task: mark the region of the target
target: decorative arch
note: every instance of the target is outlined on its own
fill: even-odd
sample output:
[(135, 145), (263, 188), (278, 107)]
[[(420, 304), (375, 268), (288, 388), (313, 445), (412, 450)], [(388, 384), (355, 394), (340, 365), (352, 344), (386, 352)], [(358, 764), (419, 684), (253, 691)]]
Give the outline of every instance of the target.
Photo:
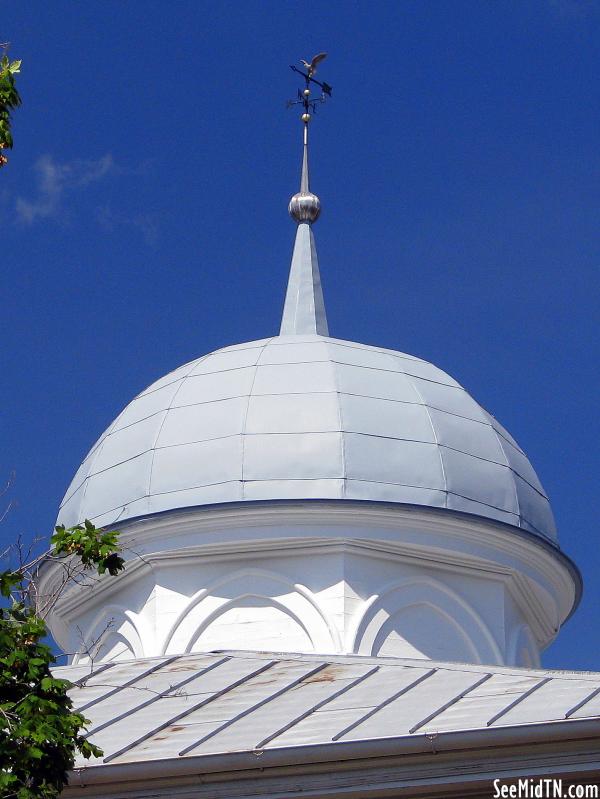
[(408, 603), (390, 616), (379, 629), (371, 647), (371, 655), (376, 656), (397, 656), (438, 660), (450, 660), (460, 662), (480, 662), (480, 656), (470, 638), (453, 617), (430, 601)]
[(114, 604), (103, 608), (94, 618), (88, 628), (90, 632), (86, 637), (86, 645), (91, 647), (90, 653), (81, 651), (80, 641), (75, 644), (80, 646), (80, 650), (73, 658), (73, 665), (86, 663), (92, 660), (101, 660), (105, 661), (144, 657), (144, 649), (141, 636), (133, 612), (119, 605)]
[(94, 657), (95, 660), (106, 662), (134, 659), (137, 657), (135, 650), (131, 643), (131, 636), (120, 632), (109, 632), (99, 641), (96, 653)]
[(359, 654), (376, 655), (384, 649), (387, 641), (388, 647), (396, 649), (396, 655), (437, 659), (466, 660), (472, 662), (503, 663), (504, 658), (488, 627), (470, 604), (443, 583), (431, 577), (414, 577), (387, 586), (382, 593), (371, 597), (359, 610), (349, 632), (348, 651)]
[[(215, 625), (223, 625), (220, 648), (269, 648), (264, 642), (270, 619), (279, 629), (279, 648), (285, 648), (286, 639), (297, 642), (304, 640), (312, 651), (335, 652), (341, 651), (339, 636), (334, 626), (319, 606), (313, 594), (305, 587), (279, 574), (262, 569), (248, 568), (237, 571), (218, 580), (192, 597), (170, 628), (162, 648), (162, 654), (189, 652), (204, 637), (215, 632)], [(286, 651), (295, 651), (293, 646)]]
[[(185, 651), (203, 651), (224, 647), (231, 648), (245, 648), (249, 638), (256, 641), (262, 649), (282, 651), (316, 651), (315, 642), (311, 632), (297, 615), (291, 612), (288, 607), (274, 599), (258, 594), (245, 594), (225, 603), (201, 623)], [(246, 608), (246, 614), (259, 629), (250, 636), (244, 636), (244, 623), (237, 622), (242, 637), (239, 644), (237, 639), (232, 641), (228, 628), (236, 626), (227, 622), (227, 616), (240, 614), (241, 609)]]

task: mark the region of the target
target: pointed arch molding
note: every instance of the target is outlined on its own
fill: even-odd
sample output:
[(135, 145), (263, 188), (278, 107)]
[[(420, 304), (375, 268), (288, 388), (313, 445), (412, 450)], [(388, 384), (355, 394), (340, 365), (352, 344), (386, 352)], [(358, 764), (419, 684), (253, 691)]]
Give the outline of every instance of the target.
[[(92, 654), (92, 659), (110, 660), (113, 658), (107, 657), (111, 650), (120, 645), (123, 649), (129, 653), (128, 657), (141, 658), (145, 656), (143, 642), (144, 637), (140, 632), (135, 614), (127, 608), (117, 604), (111, 604), (103, 608), (93, 619), (87, 627), (89, 631), (83, 642), (76, 641), (73, 648), (78, 650), (72, 661), (74, 665), (86, 661)], [(90, 653), (84, 650), (90, 648)]]
[[(313, 651), (342, 652), (339, 633), (308, 588), (277, 573), (255, 568), (248, 568), (239, 570), (220, 579), (193, 595), (176, 619), (168, 631), (161, 649), (162, 654), (189, 652), (210, 627), (219, 623), (219, 619), (230, 611), (243, 608), (253, 600), (258, 604), (284, 615), (291, 626), (310, 641)], [(239, 639), (241, 648), (258, 648), (252, 644), (252, 631), (240, 624)]]
[(446, 625), (450, 635), (458, 636), (475, 662), (488, 663), (503, 663), (504, 658), (488, 626), (467, 601), (447, 586), (432, 577), (419, 577), (406, 579), (389, 585), (379, 594), (372, 596), (358, 611), (348, 632), (347, 651), (367, 655), (377, 654), (383, 642), (381, 637), (385, 627), (393, 627), (393, 621), (413, 610), (422, 607)]

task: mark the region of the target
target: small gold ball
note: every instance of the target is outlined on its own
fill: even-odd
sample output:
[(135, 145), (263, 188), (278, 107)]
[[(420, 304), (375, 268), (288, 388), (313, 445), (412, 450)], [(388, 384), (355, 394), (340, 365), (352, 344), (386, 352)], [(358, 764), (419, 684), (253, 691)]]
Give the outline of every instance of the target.
[(305, 113), (301, 116), (301, 120), (306, 123), (307, 123), (310, 121), (311, 117), (311, 115), (307, 113)]
[(310, 95), (310, 91), (309, 89), (305, 89), (303, 92), (303, 94), (306, 98), (307, 97)]

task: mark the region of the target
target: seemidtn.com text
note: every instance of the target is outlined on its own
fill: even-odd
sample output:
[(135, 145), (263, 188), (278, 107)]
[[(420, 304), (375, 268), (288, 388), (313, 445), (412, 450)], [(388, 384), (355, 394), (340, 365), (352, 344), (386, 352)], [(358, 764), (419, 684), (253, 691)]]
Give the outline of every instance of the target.
[(562, 779), (544, 778), (534, 779), (520, 779), (516, 782), (508, 783), (500, 779), (494, 779), (494, 799), (600, 799), (599, 786), (590, 784), (564, 785)]

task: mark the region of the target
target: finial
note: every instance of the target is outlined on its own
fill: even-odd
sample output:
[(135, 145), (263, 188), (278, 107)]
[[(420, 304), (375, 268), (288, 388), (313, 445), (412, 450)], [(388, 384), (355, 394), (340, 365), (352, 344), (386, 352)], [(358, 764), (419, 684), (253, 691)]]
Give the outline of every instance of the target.
[[(307, 72), (303, 72), (291, 64), (291, 69), (303, 76), (305, 83), (305, 88), (298, 91), (297, 100), (288, 102), (288, 106), (302, 104), (303, 112), (300, 117), (303, 124), (303, 156), (300, 191), (291, 198), (288, 208), (290, 214), (297, 223), (314, 223), (320, 215), (320, 200), (309, 188), (308, 151), (308, 126), (317, 109), (318, 104), (325, 102), (326, 96), (331, 96), (332, 87), (325, 83), (318, 81), (313, 77), (316, 73), (318, 64), (326, 58), (327, 53), (323, 52), (317, 55), (309, 62), (303, 59), (301, 61)], [(311, 100), (311, 86), (313, 82), (321, 88), (321, 97)]]
[[(300, 191), (291, 198), (288, 211), (298, 224), (280, 331), (280, 335), (300, 335), (313, 334), (328, 336), (328, 329), (315, 242), (311, 225), (318, 219), (320, 212), (320, 200), (309, 188), (308, 151), (308, 126), (320, 103), (325, 102), (326, 96), (331, 96), (332, 88), (328, 84), (319, 82), (313, 77), (318, 64), (326, 57), (326, 53), (320, 53), (309, 62), (303, 61), (306, 73), (292, 65), (291, 69), (304, 77), (304, 89), (298, 91), (297, 100), (288, 102), (288, 106), (302, 105), (303, 112), (300, 117), (303, 124), (303, 153)], [(317, 84), (322, 90), (321, 98), (311, 99), (311, 84)]]
[(320, 201), (317, 195), (311, 192), (309, 188), (308, 159), (308, 124), (310, 117), (308, 113), (301, 116), (308, 116), (309, 120), (304, 120), (303, 158), (302, 165), (300, 192), (295, 194), (291, 199), (288, 208), (290, 214), (295, 221), (299, 224), (303, 222), (310, 223), (316, 222), (320, 214)]

